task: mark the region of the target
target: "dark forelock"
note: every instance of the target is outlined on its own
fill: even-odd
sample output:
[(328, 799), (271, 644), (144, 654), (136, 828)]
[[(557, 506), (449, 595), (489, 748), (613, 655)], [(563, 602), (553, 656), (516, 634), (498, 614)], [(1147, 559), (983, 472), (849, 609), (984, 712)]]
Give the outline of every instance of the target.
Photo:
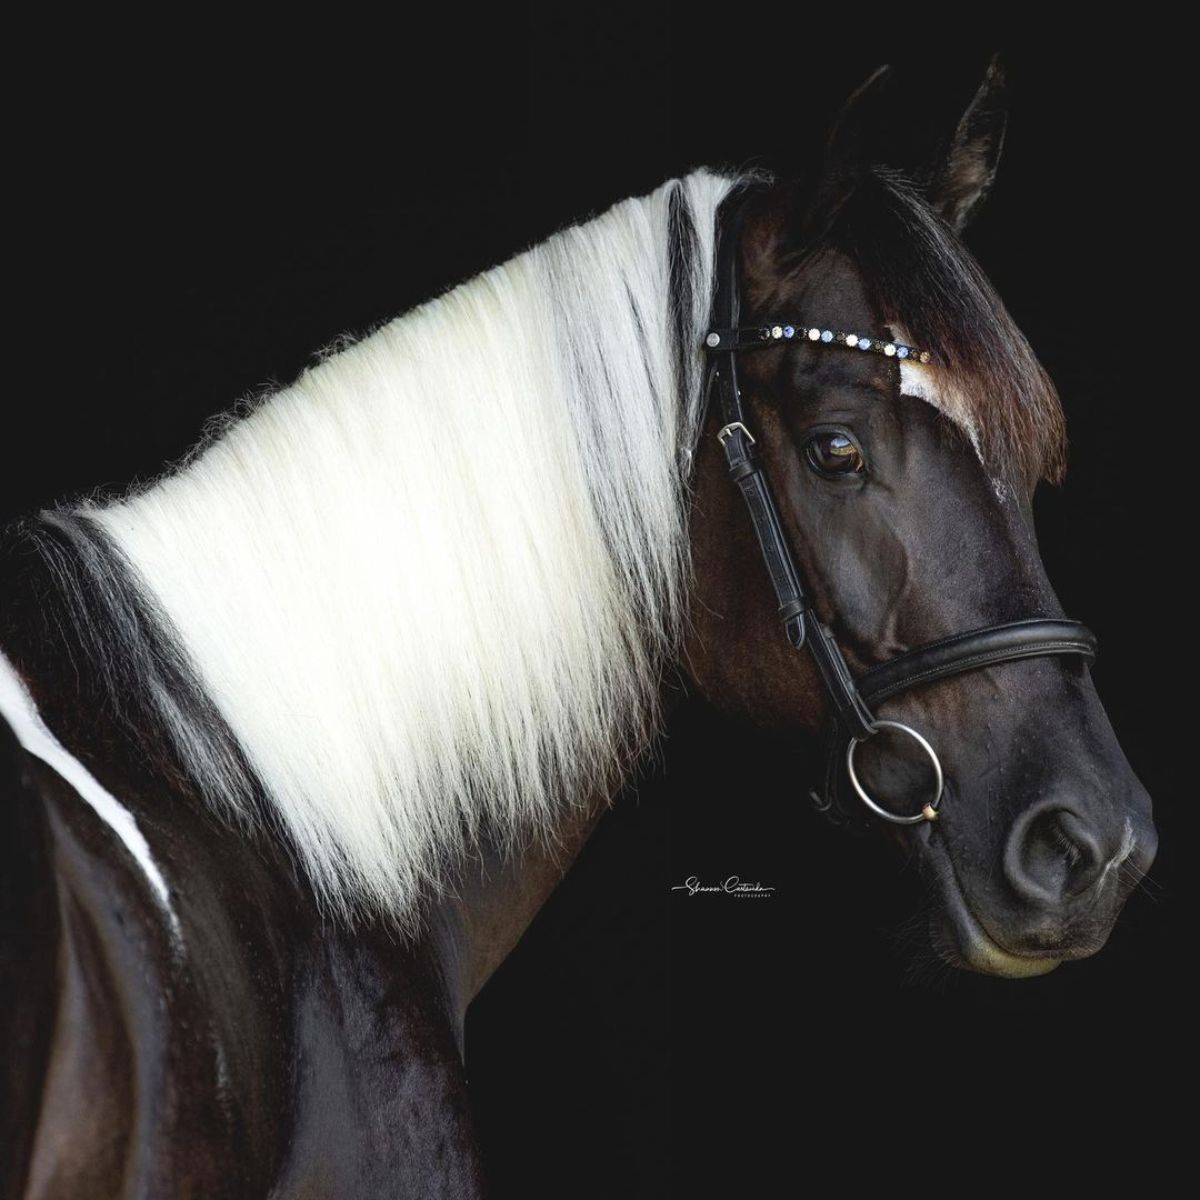
[(871, 302), (885, 323), (900, 323), (918, 346), (932, 350), (944, 384), (955, 390), (977, 428), (986, 465), (997, 474), (1060, 481), (1065, 467), (1065, 425), (1057, 390), (973, 256), (906, 177), (877, 166), (859, 176), (842, 196), (816, 239), (808, 244), (804, 258), (830, 249), (844, 254), (857, 266)]

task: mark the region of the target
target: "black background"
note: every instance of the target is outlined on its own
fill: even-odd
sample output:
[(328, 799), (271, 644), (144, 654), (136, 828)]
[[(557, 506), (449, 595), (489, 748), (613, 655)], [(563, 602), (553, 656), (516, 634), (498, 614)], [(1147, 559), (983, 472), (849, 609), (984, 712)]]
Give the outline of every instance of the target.
[[(779, 1194), (763, 1181), (827, 1160), (855, 1181), (891, 1145), (961, 1147), (985, 1160), (1019, 1157), (1031, 1143), (1069, 1155), (1103, 1148), (1102, 1115), (1128, 1122), (1155, 1112), (1178, 1069), (1191, 939), (1183, 920), (1182, 756), (1191, 716), (1169, 693), (1181, 663), (1175, 564), (1195, 546), (1182, 499), (1191, 459), (1182, 419), (1192, 334), (1169, 297), (1187, 226), (1176, 214), (1181, 129), (1159, 55), (1118, 31), (1055, 49), (1024, 37), (1001, 39), (1013, 90), (1008, 142), (995, 190), (967, 239), (1062, 391), (1073, 446), (1067, 483), (1037, 502), (1044, 559), (1066, 609), (1100, 634), (1096, 681), (1130, 761), (1155, 798), (1163, 845), (1150, 884), (1132, 898), (1109, 945), (1095, 958), (1019, 984), (949, 972), (926, 961), (912, 931), (919, 900), (911, 876), (889, 850), (838, 835), (806, 810), (789, 751), (689, 704), (672, 724), (658, 763), (616, 806), (529, 934), (474, 1007), (468, 1025), (468, 1062), (481, 1134), (498, 1195), (651, 1196), (709, 1193), (710, 1181), (731, 1170), (746, 1195)], [(907, 20), (881, 45), (877, 23), (748, 10), (739, 17), (649, 5), (637, 11), (521, 9), (491, 21), (456, 10), (412, 29), (319, 29), (301, 46), (276, 35), (252, 49), (234, 29), (140, 30), (155, 52), (90, 43), (87, 30), (39, 62), (10, 144), (15, 323), (13, 390), (5, 402), (1, 514), (152, 474), (191, 445), (205, 418), (241, 396), (287, 382), (338, 333), (363, 330), (588, 214), (702, 163), (803, 171), (839, 103), (880, 62), (893, 61), (932, 119), (952, 123), (980, 79), (991, 45), (939, 51)], [(737, 874), (777, 888), (766, 901), (681, 895), (670, 885)]]

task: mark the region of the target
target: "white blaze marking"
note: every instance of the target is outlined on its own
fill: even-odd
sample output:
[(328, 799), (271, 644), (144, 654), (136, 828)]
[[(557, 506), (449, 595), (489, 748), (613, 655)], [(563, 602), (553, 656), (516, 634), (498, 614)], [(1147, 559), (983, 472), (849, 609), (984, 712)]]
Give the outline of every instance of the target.
[(934, 375), (935, 368), (903, 358), (899, 363), (901, 393), (921, 399), (939, 411), (965, 431), (982, 463), (983, 459), (977, 424), (960, 406), (949, 402), (939, 391)]
[(49, 766), (79, 794), (114, 832), (140, 867), (167, 912), (176, 939), (181, 935), (180, 923), (171, 903), (170, 890), (132, 813), (101, 785), (87, 769), (65, 749), (43, 722), (35, 704), (24, 683), (4, 654), (0, 652), (0, 713), (13, 729), (23, 748)]
[[(906, 358), (898, 360), (901, 394), (922, 400), (940, 412), (966, 433), (981, 464), (986, 468), (979, 430), (973, 415), (965, 404), (939, 387), (936, 374), (936, 367)], [(1002, 504), (1009, 499), (1008, 489), (1004, 482), (987, 472), (993, 492)], [(911, 345), (911, 339), (902, 326), (893, 326), (898, 341)]]

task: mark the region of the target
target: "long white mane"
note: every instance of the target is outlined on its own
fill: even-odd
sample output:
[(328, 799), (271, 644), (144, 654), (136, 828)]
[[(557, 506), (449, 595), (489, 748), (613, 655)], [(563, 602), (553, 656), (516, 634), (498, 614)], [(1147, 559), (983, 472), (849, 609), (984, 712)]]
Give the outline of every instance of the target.
[[(687, 582), (686, 493), (701, 406), (699, 347), (711, 300), (714, 214), (734, 180), (701, 170), (562, 232), (326, 357), (229, 427), (176, 471), (122, 500), (80, 508), (114, 540), (229, 727), (326, 905), (343, 912), (368, 907), (408, 921), (419, 898), (483, 829), (514, 835), (551, 830), (566, 803), (614, 784), (655, 719), (662, 664), (677, 643)], [(235, 814), (248, 814), (254, 780), (219, 753), (164, 696), (158, 706), (179, 751), (214, 803)]]

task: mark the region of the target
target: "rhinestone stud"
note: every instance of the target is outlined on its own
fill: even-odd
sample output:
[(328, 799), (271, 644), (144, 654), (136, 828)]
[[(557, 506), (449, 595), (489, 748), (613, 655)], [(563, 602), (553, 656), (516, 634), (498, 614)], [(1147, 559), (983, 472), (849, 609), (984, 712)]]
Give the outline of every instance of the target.
[(858, 343), (858, 348), (865, 350), (869, 350), (872, 344), (870, 338), (859, 338)]
[(833, 332), (829, 330), (825, 330), (820, 333), (820, 338), (823, 343), (830, 343), (833, 339)]
[(782, 326), (776, 325), (771, 328), (771, 337), (776, 340), (783, 338), (783, 330)]
[(794, 327), (790, 325), (783, 326), (783, 335), (785, 339), (790, 339), (794, 337), (796, 331)]
[(930, 360), (930, 353), (927, 351), (922, 351), (919, 356), (920, 362), (924, 363), (928, 363)]
[(909, 354), (909, 347), (901, 345), (897, 347), (896, 353), (898, 358), (906, 358)]
[(857, 334), (850, 333), (845, 336), (845, 344), (850, 347), (856, 346), (859, 340)]
[(810, 328), (807, 332), (808, 339), (815, 342), (821, 339), (821, 330), (814, 328)]
[(705, 339), (706, 345), (711, 348), (714, 348), (719, 345), (721, 340), (720, 335), (715, 332), (710, 332)]
[(883, 351), (886, 356), (894, 356), (896, 353), (896, 345), (889, 343), (884, 346)]

